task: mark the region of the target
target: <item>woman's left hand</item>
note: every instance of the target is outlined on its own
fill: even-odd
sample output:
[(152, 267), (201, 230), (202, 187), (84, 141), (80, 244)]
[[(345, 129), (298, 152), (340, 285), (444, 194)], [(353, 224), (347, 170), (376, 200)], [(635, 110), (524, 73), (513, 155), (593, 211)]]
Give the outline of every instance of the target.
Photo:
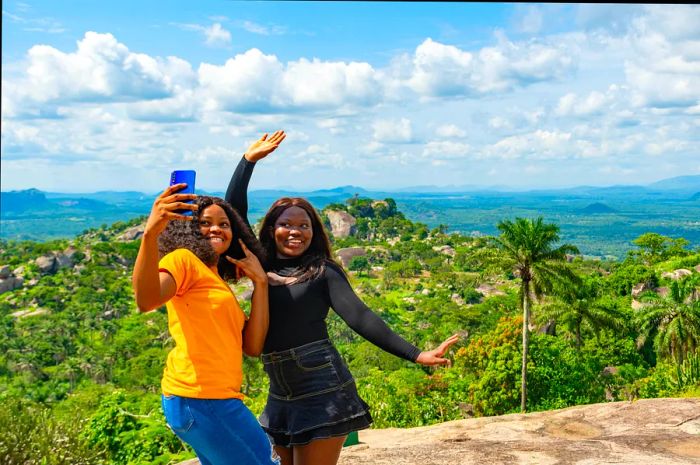
[(226, 259), (230, 262), (236, 265), (239, 270), (253, 281), (254, 285), (267, 285), (268, 280), (267, 275), (259, 261), (258, 257), (249, 250), (241, 239), (238, 239), (245, 256), (243, 259), (235, 259), (226, 255)]
[(252, 143), (244, 155), (245, 159), (251, 162), (256, 162), (265, 157), (276, 149), (286, 136), (283, 130), (278, 130), (268, 138), (268, 134), (266, 133), (258, 140)]
[(437, 348), (430, 351), (425, 351), (421, 352), (416, 360), (417, 363), (428, 366), (443, 365), (451, 366), (451, 360), (444, 358), (442, 358), (449, 348), (458, 341), (460, 337), (459, 334), (454, 334), (440, 344)]

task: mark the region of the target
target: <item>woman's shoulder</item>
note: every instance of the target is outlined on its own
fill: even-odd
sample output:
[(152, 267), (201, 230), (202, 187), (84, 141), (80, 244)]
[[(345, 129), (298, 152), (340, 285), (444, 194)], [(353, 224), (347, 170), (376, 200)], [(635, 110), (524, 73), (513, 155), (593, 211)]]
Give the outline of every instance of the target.
[(179, 248), (170, 252), (162, 257), (160, 261), (162, 263), (173, 263), (190, 264), (194, 264), (195, 266), (199, 264), (204, 265), (204, 264), (197, 256), (194, 252), (186, 248)]
[(339, 278), (347, 279), (346, 274), (344, 270), (341, 265), (340, 265), (334, 261), (329, 259), (325, 259), (322, 265), (324, 269), (323, 275), (327, 278)]

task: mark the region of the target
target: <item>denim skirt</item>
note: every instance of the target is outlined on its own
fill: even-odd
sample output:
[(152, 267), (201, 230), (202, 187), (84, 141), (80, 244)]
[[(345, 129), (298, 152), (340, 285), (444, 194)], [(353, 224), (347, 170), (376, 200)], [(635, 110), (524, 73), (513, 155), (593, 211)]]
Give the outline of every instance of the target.
[(353, 431), (368, 428), (372, 421), (368, 405), (359, 397), (353, 377), (335, 347), (327, 339), (310, 343), (288, 350), (263, 354), (262, 359), (265, 370), (270, 380), (270, 387), (266, 406), (259, 419), (260, 423), (275, 445), (286, 447), (307, 444), (314, 440), (346, 435)]

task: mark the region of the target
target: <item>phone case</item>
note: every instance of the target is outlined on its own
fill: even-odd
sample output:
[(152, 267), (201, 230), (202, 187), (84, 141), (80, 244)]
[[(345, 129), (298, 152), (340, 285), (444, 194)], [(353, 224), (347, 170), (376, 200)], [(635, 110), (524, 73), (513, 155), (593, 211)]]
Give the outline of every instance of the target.
[[(181, 193), (188, 193), (195, 194), (195, 186), (196, 172), (193, 170), (176, 170), (171, 173), (170, 181), (170, 185), (182, 183), (186, 183), (188, 185), (183, 189), (177, 192)], [(190, 210), (175, 210), (176, 213), (182, 214), (186, 216), (192, 216), (193, 212)], [(191, 199), (190, 201), (186, 201), (186, 203), (194, 203)]]

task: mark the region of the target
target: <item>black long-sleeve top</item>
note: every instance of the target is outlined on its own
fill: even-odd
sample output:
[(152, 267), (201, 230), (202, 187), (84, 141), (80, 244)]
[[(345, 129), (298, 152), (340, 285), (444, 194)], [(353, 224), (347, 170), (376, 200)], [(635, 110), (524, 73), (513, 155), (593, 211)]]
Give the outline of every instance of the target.
[[(269, 298), (270, 323), (263, 351), (266, 353), (285, 350), (319, 340), (328, 338), (326, 318), (331, 307), (355, 332), (387, 352), (410, 361), (415, 361), (421, 351), (416, 347), (391, 330), (382, 319), (369, 309), (354, 292), (343, 270), (335, 263), (327, 261), (322, 274), (315, 279), (284, 285), (269, 285)], [(247, 161), (244, 156), (236, 169), (230, 182), (226, 194), (226, 199), (240, 214), (247, 222), (247, 188), (255, 164)], [(301, 263), (301, 257), (295, 258), (276, 258), (271, 261), (269, 270), (281, 276), (293, 276)]]

